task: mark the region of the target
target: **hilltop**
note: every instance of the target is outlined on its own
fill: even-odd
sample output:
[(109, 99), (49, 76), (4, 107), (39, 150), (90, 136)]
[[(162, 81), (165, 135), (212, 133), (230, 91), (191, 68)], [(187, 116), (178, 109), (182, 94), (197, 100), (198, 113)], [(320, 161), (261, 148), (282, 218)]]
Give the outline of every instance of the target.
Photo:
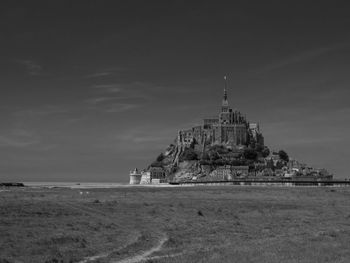
[[(229, 107), (226, 85), (225, 85), (223, 97), (220, 111), (217, 117), (204, 118), (202, 125), (179, 131), (173, 143), (168, 146), (140, 175), (140, 180), (131, 180), (132, 183), (150, 183), (154, 180), (154, 182), (175, 182), (192, 180), (201, 181), (222, 181), (233, 180), (236, 178), (258, 178), (260, 177), (273, 179), (280, 178), (315, 179), (330, 179), (333, 177), (324, 169), (315, 169), (293, 159), (284, 150), (272, 151), (264, 144), (264, 137), (260, 129), (259, 123), (255, 123), (249, 122), (244, 114), (237, 110)], [(136, 169), (131, 175), (135, 175), (139, 174)]]

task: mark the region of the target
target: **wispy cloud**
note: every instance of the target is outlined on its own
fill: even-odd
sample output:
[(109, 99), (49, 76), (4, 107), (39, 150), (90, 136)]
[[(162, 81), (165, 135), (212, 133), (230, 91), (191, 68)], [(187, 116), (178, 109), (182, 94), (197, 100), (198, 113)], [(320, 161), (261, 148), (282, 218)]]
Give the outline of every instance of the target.
[(145, 154), (145, 149), (148, 153), (148, 151), (155, 151), (164, 150), (166, 146), (173, 142), (177, 134), (177, 127), (171, 127), (167, 126), (165, 129), (163, 126), (155, 125), (137, 125), (132, 129), (121, 130), (117, 132), (119, 133), (114, 133), (109, 136), (105, 136), (94, 146), (98, 148), (118, 149), (118, 151), (126, 152), (135, 154), (142, 153), (142, 155), (146, 156), (150, 153)]
[(90, 74), (89, 74), (83, 77), (88, 78), (96, 78), (101, 77), (108, 76), (112, 74), (111, 72), (98, 72)]
[(88, 74), (82, 77), (85, 78), (100, 78), (112, 75), (118, 72), (126, 70), (124, 69), (126, 68), (118, 67), (113, 67), (109, 68), (106, 68), (98, 70), (95, 71), (95, 72)]
[(92, 109), (108, 113), (118, 113), (128, 111), (142, 106), (144, 104), (135, 98), (129, 97), (94, 97), (96, 98), (92, 98), (85, 100), (86, 103), (91, 105)]
[(345, 47), (349, 46), (349, 43), (340, 43), (342, 44), (337, 44), (327, 47), (323, 47), (317, 48), (291, 56), (274, 63), (268, 64), (257, 70), (257, 73), (265, 73), (282, 68), (295, 64), (309, 60), (319, 57), (330, 52), (338, 50)]
[(94, 97), (96, 98), (92, 98), (88, 99), (85, 101), (86, 103), (95, 105), (101, 103), (112, 101), (121, 98), (119, 97)]
[(51, 115), (56, 114), (66, 113), (69, 111), (66, 106), (58, 106), (50, 105), (46, 105), (41, 107), (33, 109), (24, 109), (16, 111), (13, 114), (18, 117), (38, 117)]
[(93, 88), (97, 89), (104, 92), (113, 93), (117, 93), (122, 91), (122, 89), (121, 84), (117, 84), (118, 83), (114, 84), (102, 84), (94, 85)]
[(0, 147), (10, 147), (21, 148), (33, 145), (39, 143), (40, 141), (37, 135), (27, 130), (23, 129), (13, 129), (11, 130), (10, 130), (4, 134), (0, 134)]
[(109, 105), (105, 110), (105, 112), (110, 113), (118, 113), (128, 111), (139, 107), (142, 106), (138, 104), (124, 103), (116, 103)]
[(17, 59), (19, 60), (15, 60), (15, 62), (25, 67), (26, 70), (28, 74), (34, 76), (41, 75), (43, 70), (43, 67), (35, 61), (31, 60), (27, 60)]
[(94, 96), (87, 99), (84, 101), (91, 107), (96, 110), (102, 111), (108, 113), (118, 113), (127, 111), (132, 110), (136, 108), (141, 107), (150, 102), (153, 97), (149, 91), (154, 86), (147, 83), (139, 82), (132, 82), (130, 83), (118, 83), (96, 84), (91, 86)]

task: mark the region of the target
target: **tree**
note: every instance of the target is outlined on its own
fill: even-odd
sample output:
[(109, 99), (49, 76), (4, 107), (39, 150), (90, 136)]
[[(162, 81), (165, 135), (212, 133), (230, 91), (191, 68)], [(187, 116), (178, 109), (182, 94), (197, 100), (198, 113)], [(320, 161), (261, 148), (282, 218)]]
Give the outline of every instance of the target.
[(165, 157), (163, 153), (162, 153), (157, 157), (156, 161), (158, 162), (162, 162), (163, 161)]
[(260, 153), (262, 153), (264, 149), (264, 147), (262, 145), (258, 144), (255, 145), (255, 150)]
[(263, 150), (262, 151), (262, 155), (264, 158), (268, 156), (269, 156), (270, 152), (269, 148), (265, 146)]
[(289, 161), (289, 157), (287, 153), (283, 150), (280, 150), (278, 153), (280, 159), (287, 162)]
[(208, 155), (209, 155), (210, 160), (214, 161), (220, 158), (220, 157), (216, 151), (210, 151)]
[(218, 159), (214, 161), (214, 164), (220, 166), (227, 164), (228, 163), (224, 160), (222, 159)]
[(204, 152), (201, 159), (208, 160), (210, 159), (209, 154), (206, 152)]
[(181, 154), (180, 161), (183, 161), (188, 160), (186, 161), (193, 160), (198, 160), (198, 156), (196, 152), (191, 148), (185, 148), (184, 152)]
[(219, 154), (227, 154), (229, 152), (229, 148), (228, 150), (225, 146), (221, 145), (212, 145), (214, 146), (210, 147), (209, 151), (211, 152), (215, 152)]
[(249, 160), (255, 160), (257, 158), (258, 154), (254, 149), (248, 148), (244, 150), (244, 154), (243, 152), (245, 158)]
[(162, 167), (162, 163), (157, 161), (156, 161), (152, 163), (151, 166), (152, 167)]
[(235, 166), (240, 166), (245, 165), (245, 161), (243, 160), (239, 160), (235, 159), (237, 160), (233, 160), (229, 162), (230, 165)]
[(211, 161), (210, 160), (202, 159), (201, 159), (199, 163), (201, 164), (199, 165), (210, 165), (211, 163)]

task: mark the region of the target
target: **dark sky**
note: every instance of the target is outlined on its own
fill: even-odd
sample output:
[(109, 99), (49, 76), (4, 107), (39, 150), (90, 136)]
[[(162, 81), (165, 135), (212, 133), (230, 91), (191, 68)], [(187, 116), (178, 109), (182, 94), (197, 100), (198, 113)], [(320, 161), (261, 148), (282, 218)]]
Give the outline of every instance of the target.
[(128, 170), (134, 167), (144, 168), (175, 138), (178, 129), (191, 127), (204, 117), (216, 115), (219, 111), (224, 83), (223, 76), (228, 75), (230, 106), (241, 110), (249, 120), (260, 122), (266, 143), (272, 150), (284, 149), (292, 156), (313, 166), (327, 168), (339, 178), (348, 177), (348, 163), (350, 155), (350, 71), (350, 8), (346, 1), (209, 1), (82, 1), (2, 1), (0, 12), (0, 121), (0, 181), (128, 181)]

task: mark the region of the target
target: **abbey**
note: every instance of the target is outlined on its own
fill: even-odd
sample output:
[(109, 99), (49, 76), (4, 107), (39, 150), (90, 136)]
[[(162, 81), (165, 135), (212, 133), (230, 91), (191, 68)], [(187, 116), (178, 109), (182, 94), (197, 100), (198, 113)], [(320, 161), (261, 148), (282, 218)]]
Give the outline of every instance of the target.
[(223, 98), (220, 112), (216, 118), (205, 118), (203, 121), (203, 125), (194, 127), (187, 130), (181, 130), (178, 132), (177, 143), (180, 146), (184, 146), (188, 147), (192, 144), (196, 144), (201, 145), (203, 148), (208, 145), (222, 144), (232, 148), (239, 146), (258, 145), (264, 146), (264, 139), (257, 123), (249, 123), (244, 115), (240, 112), (229, 107), (226, 84), (225, 86)]
[(238, 180), (258, 180), (280, 180), (284, 181), (295, 180), (328, 180), (333, 178), (325, 169), (314, 169), (291, 158), (284, 150), (272, 151), (264, 144), (264, 138), (257, 123), (250, 123), (241, 112), (229, 107), (227, 91), (227, 85), (225, 85), (222, 103), (220, 109), (216, 117), (204, 119), (202, 125), (179, 131), (174, 143), (170, 144), (146, 169), (140, 172), (136, 169), (130, 173), (130, 184), (158, 184), (166, 182), (203, 182), (207, 183), (214, 182), (234, 182)]

